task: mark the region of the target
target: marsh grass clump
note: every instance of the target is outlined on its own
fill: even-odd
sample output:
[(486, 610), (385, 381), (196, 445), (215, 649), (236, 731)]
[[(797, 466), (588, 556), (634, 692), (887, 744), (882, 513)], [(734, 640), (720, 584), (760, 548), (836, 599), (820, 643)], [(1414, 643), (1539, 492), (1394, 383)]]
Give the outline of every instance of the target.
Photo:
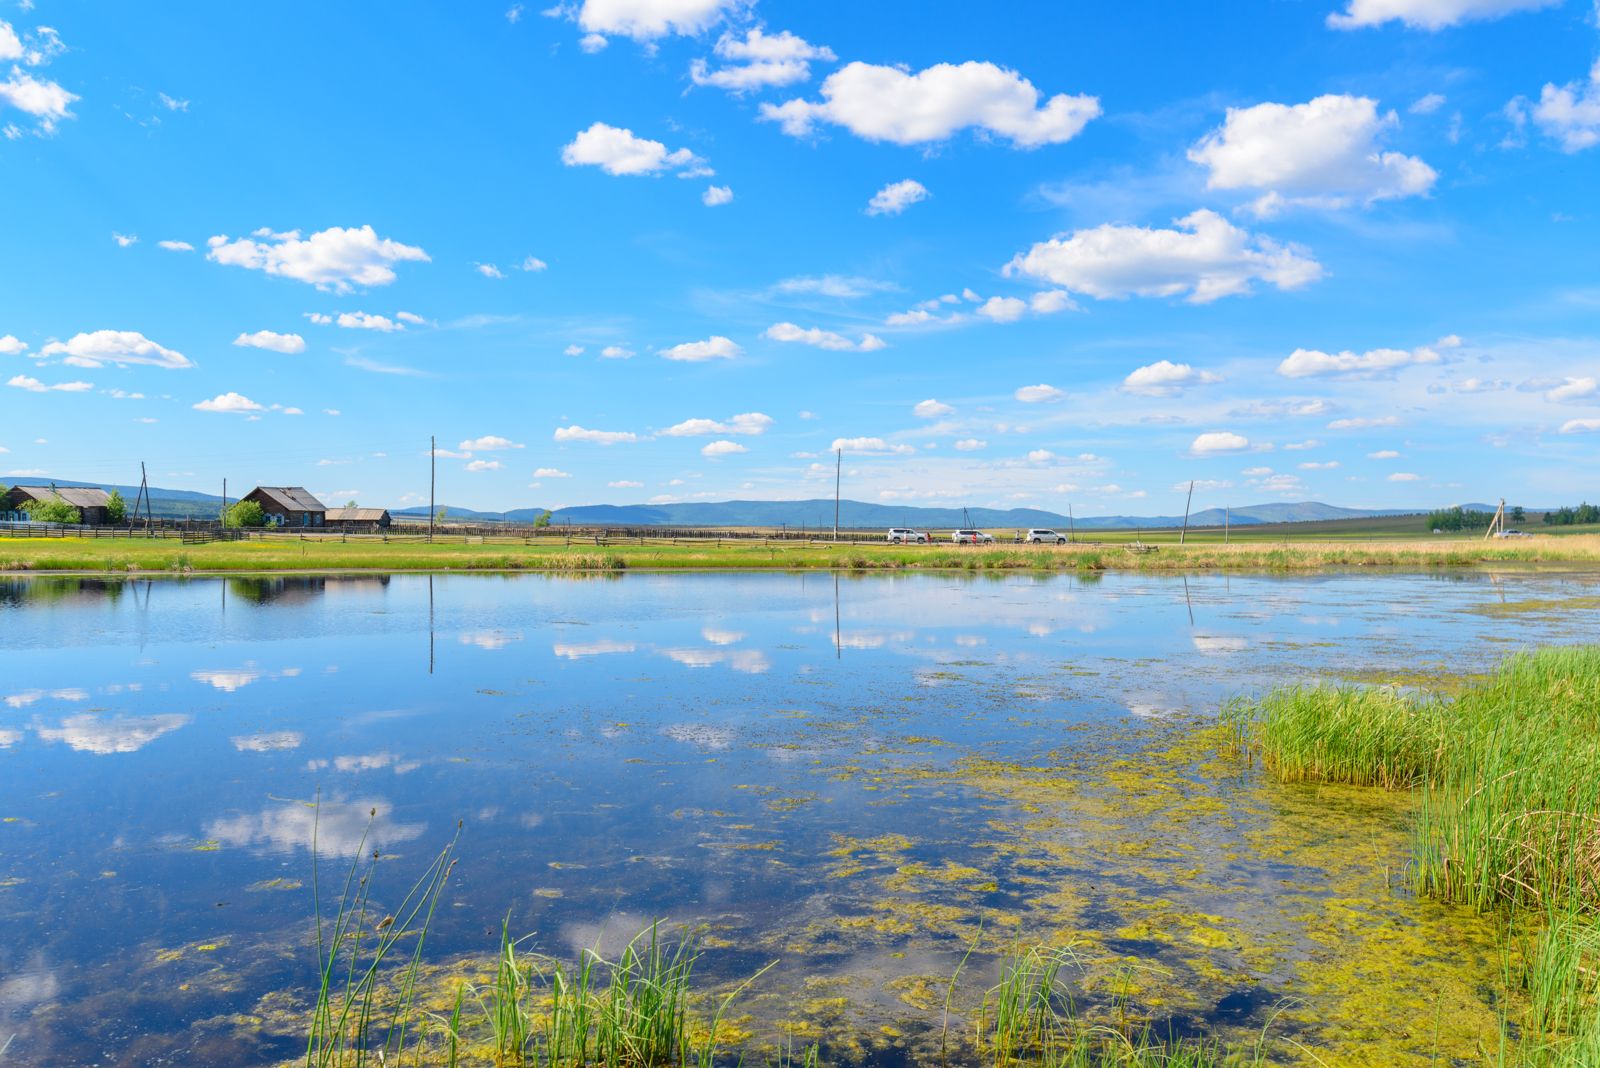
[(1452, 701), (1406, 697), (1387, 690), (1285, 689), (1228, 711), (1233, 740), (1261, 756), (1266, 768), (1283, 781), (1331, 781), (1418, 788), (1415, 881), (1419, 890), (1441, 900), (1503, 915), (1509, 930), (1526, 930), (1528, 943), (1507, 973), (1528, 1004), (1515, 1045), (1523, 1065), (1600, 1065), (1600, 646), (1547, 649), (1511, 657), (1486, 681), (1468, 688)]
[(709, 1016), (695, 1013), (690, 1006), (711, 1002), (691, 987), (698, 951), (687, 933), (669, 941), (655, 923), (624, 945), (613, 962), (588, 949), (572, 967), (556, 959), (523, 952), (507, 921), (501, 925), (501, 943), (489, 978), (480, 984), (458, 981), (448, 1013), (437, 1012), (421, 995), (424, 944), (440, 898), (454, 868), (455, 838), (435, 857), (392, 913), (379, 908), (373, 886), (382, 854), (368, 851), (364, 834), (330, 918), (324, 916), (313, 835), (313, 869), (319, 985), (308, 1026), (305, 1068), (343, 1068), (482, 1065), (497, 1068), (710, 1068), (716, 1061), (724, 1016), (729, 1006), (766, 968), (715, 1002)]
[(1486, 684), (1465, 691), (1453, 705), (1453, 746), (1439, 776), (1423, 792), (1420, 816), (1420, 875), (1423, 887), (1442, 898), (1484, 909), (1494, 906), (1600, 909), (1600, 646), (1543, 650), (1510, 658)]
[(1309, 781), (1378, 786), (1388, 789), (1410, 789), (1435, 777), (1448, 747), (1449, 715), (1445, 706), (1433, 698), (1405, 694), (1389, 688), (1304, 686), (1279, 689), (1254, 702), (1237, 702), (1225, 709), (1224, 722), (1241, 748), (1260, 754), (1264, 764), (1281, 782)]
[[(978, 1013), (973, 1039), (976, 1060), (989, 1068), (1255, 1068), (1265, 1063), (1264, 1040), (1251, 1047), (1227, 1049), (1220, 1042), (1178, 1037), (1159, 1038), (1148, 1028), (1115, 1027), (1087, 1022), (1079, 1015), (1063, 980), (1063, 971), (1081, 963), (1070, 949), (1017, 946), (1001, 962), (999, 982), (986, 992)], [(1125, 1017), (1125, 1004), (1118, 1014)]]

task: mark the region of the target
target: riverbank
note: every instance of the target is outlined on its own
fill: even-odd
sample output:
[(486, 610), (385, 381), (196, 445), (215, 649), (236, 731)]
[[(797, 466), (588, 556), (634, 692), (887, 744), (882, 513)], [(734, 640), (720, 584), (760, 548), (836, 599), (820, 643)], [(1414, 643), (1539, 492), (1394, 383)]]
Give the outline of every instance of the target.
[(932, 570), (1093, 572), (1111, 569), (1152, 572), (1227, 571), (1299, 571), (1355, 567), (1429, 569), (1504, 564), (1600, 564), (1600, 534), (1509, 542), (1472, 539), (1422, 543), (1400, 540), (1359, 543), (1317, 541), (1239, 544), (1014, 546), (992, 548), (740, 540), (590, 544), (529, 544), (520, 539), (443, 542), (275, 538), (266, 540), (189, 545), (173, 540), (0, 539), (0, 570), (18, 572), (158, 573), (360, 571), (484, 571), (609, 572), (628, 570)]

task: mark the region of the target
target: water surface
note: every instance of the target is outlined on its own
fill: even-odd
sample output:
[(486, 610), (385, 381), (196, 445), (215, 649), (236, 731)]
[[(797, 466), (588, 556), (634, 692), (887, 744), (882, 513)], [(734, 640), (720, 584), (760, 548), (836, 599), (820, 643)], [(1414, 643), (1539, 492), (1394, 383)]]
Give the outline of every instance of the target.
[(615, 942), (657, 917), (705, 930), (707, 975), (728, 981), (778, 960), (745, 1002), (746, 1025), (761, 1038), (825, 1039), (839, 1058), (916, 1056), (940, 1022), (945, 981), (974, 940), (982, 947), (966, 986), (981, 991), (991, 951), (1017, 939), (1074, 947), (1081, 998), (1096, 1013), (1120, 1003), (1164, 1030), (1245, 1033), (1282, 1011), (1275, 1028), (1364, 1064), (1467, 1057), (1494, 1033), (1495, 937), (1484, 921), (1416, 899), (1405, 888), (1406, 800), (1369, 791), (1277, 787), (1199, 738), (1197, 725), (1228, 698), (1292, 680), (1441, 681), (1483, 672), (1515, 648), (1590, 638), (1600, 622), (1600, 575), (1530, 572), (1269, 577), (760, 574), (173, 579), (0, 579), (0, 1046), (26, 1065), (271, 1064), (288, 1058), (315, 967), (307, 947), (313, 827), (326, 865), (344, 866), (376, 813), (369, 842), (390, 858), (394, 898), (462, 821), (461, 858), (429, 946), (436, 962), (492, 951), (503, 917), (554, 956)]

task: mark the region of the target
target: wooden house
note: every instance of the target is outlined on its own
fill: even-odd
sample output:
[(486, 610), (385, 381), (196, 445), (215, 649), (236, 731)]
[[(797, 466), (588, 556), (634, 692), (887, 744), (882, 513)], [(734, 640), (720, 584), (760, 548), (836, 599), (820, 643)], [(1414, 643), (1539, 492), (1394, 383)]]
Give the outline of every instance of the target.
[(11, 488), (4, 498), (4, 504), (0, 511), (24, 511), (27, 502), (47, 502), (59, 499), (77, 509), (81, 515), (81, 522), (86, 525), (100, 525), (108, 522), (107, 512), (109, 495), (102, 489), (91, 487), (62, 487), (17, 485)]
[(303, 487), (277, 487), (257, 486), (241, 499), (259, 504), (269, 524), (289, 528), (321, 528), (325, 526), (327, 511), (326, 507)]
[(349, 532), (374, 532), (387, 529), (391, 526), (392, 518), (388, 510), (379, 508), (346, 507), (329, 509), (326, 513), (325, 520), (328, 529)]

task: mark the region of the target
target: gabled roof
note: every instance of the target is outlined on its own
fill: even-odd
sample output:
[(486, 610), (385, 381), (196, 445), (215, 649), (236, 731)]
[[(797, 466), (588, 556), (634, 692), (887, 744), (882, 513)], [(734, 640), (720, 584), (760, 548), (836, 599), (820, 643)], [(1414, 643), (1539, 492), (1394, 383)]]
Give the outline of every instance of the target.
[(354, 507), (356, 508), (335, 508), (327, 510), (325, 519), (330, 522), (379, 522), (388, 514), (387, 509)]
[(107, 506), (108, 494), (102, 489), (90, 487), (62, 487), (54, 489), (48, 486), (19, 486), (15, 490), (35, 500), (44, 501), (59, 498), (75, 508), (103, 508)]
[(272, 506), (266, 509), (269, 512), (327, 512), (326, 507), (303, 487), (277, 487), (259, 486), (251, 494), (260, 494)]

